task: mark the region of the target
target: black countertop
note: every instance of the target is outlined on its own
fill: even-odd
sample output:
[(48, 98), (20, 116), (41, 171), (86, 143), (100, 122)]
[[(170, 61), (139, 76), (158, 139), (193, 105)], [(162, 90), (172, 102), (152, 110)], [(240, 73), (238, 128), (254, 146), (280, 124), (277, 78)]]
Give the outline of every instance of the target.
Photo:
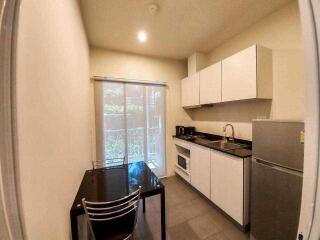
[(200, 132), (195, 132), (195, 134), (191, 136), (173, 136), (173, 137), (189, 142), (193, 143), (219, 151), (230, 154), (237, 157), (244, 158), (251, 157), (252, 155), (252, 142), (250, 141), (239, 139), (235, 139), (235, 143), (246, 145), (242, 148), (241, 148), (230, 150), (214, 146), (213, 145), (209, 143), (209, 141), (213, 141), (222, 140), (223, 138), (222, 136), (211, 134)]

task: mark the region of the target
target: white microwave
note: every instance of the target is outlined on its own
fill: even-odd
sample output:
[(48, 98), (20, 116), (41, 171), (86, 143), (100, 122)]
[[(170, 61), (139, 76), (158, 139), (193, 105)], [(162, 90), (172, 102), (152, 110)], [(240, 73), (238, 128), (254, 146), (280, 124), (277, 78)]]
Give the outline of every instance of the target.
[(189, 158), (185, 156), (182, 154), (178, 153), (177, 158), (177, 165), (184, 170), (184, 171), (189, 172), (190, 168), (190, 162)]

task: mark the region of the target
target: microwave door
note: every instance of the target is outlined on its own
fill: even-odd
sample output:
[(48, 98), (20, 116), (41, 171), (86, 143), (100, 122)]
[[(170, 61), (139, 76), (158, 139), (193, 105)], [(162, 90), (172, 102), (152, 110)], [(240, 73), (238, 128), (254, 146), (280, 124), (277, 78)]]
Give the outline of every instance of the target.
[(187, 167), (186, 159), (183, 157), (179, 155), (178, 156), (178, 165), (183, 168), (183, 169), (188, 170), (186, 169)]

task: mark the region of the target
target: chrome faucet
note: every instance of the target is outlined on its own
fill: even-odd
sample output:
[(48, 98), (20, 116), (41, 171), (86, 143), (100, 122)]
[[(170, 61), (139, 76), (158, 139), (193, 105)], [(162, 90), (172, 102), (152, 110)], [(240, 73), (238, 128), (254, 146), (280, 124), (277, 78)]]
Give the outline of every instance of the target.
[(229, 137), (229, 140), (232, 142), (234, 142), (234, 128), (232, 124), (226, 124), (223, 128), (224, 136), (223, 141), (226, 142), (227, 142), (226, 131), (228, 126), (230, 126), (232, 130), (232, 137)]

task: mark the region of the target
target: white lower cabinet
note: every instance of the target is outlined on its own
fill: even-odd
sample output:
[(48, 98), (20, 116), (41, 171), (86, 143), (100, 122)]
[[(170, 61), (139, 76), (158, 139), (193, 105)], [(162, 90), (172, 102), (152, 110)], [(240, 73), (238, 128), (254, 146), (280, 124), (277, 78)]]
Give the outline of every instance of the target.
[(197, 145), (192, 144), (191, 146), (190, 153), (190, 166), (191, 184), (198, 190), (208, 198), (210, 198), (210, 167), (211, 163), (210, 158), (210, 149)]
[(248, 199), (249, 178), (248, 174), (249, 168), (249, 159), (244, 159), (220, 152), (212, 150), (211, 153), (211, 200), (224, 211), (241, 225), (246, 225), (248, 222)]
[(190, 175), (184, 175), (176, 170), (177, 173), (181, 176), (205, 196), (242, 226), (249, 224), (249, 189), (250, 167), (250, 158), (245, 158), (245, 159), (198, 145), (181, 140), (175, 140), (176, 144), (190, 150)]

